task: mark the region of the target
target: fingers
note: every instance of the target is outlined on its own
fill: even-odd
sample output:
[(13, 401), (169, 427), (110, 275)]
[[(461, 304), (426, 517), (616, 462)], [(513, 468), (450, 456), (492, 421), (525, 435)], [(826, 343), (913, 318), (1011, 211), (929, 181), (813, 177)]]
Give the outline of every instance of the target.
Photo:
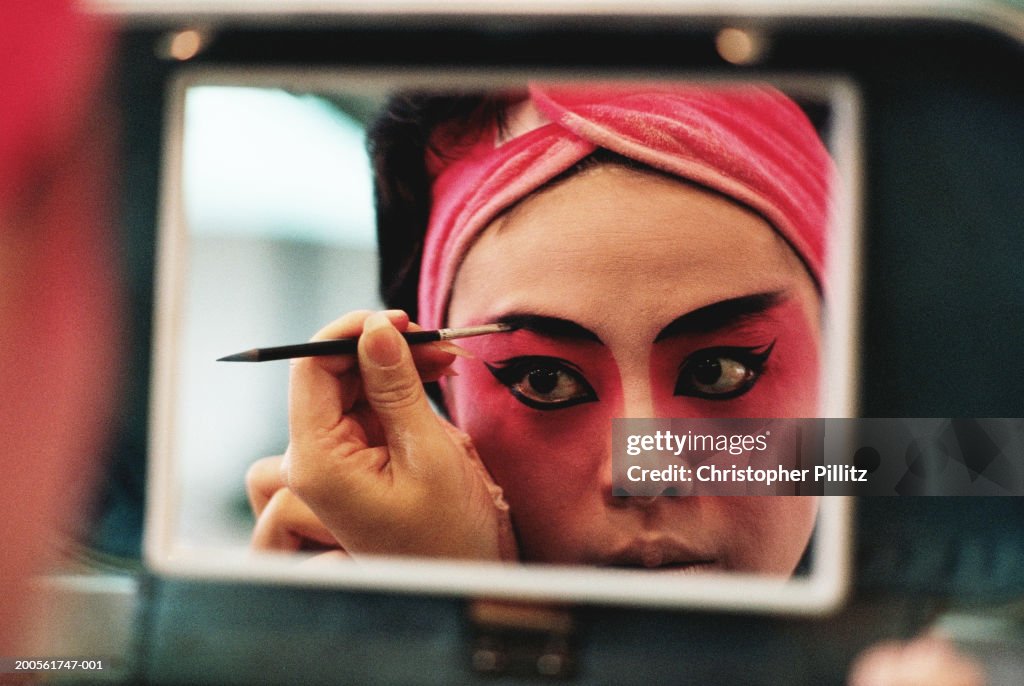
[(453, 343), (437, 343), (423, 344), (412, 346), (411, 350), (415, 366), (422, 381), (427, 382), (436, 381), (442, 377), (457, 374), (450, 366), (457, 356), (446, 350), (441, 346), (455, 347)]
[[(447, 351), (445, 347), (455, 347), (450, 343), (435, 343), (437, 344), (417, 345), (412, 351), (417, 366), (425, 380), (435, 380), (451, 363), (456, 355)], [(362, 332), (365, 319), (374, 313), (368, 309), (348, 313), (324, 327), (312, 337), (311, 341), (326, 340), (359, 336)], [(316, 359), (320, 361), (321, 366), (337, 375), (350, 371), (357, 365), (355, 356), (341, 355), (318, 358), (299, 358), (303, 359)], [(399, 331), (421, 331), (422, 327), (410, 321), (407, 313), (401, 310), (387, 310), (383, 313)], [(434, 379), (426, 379), (431, 375)]]
[(261, 459), (252, 465), (247, 472), (245, 477), (246, 489), (250, 505), (256, 517), (258, 518), (275, 492), (286, 486), (282, 477), (281, 468), (282, 456), (274, 456)]
[[(406, 318), (358, 312), (327, 327), (317, 336), (350, 335), (361, 326), (357, 355), (331, 360), (300, 360), (293, 365), (290, 404), (290, 445), (280, 465), (287, 488), (276, 490), (265, 505), (252, 545), (292, 550), (310, 541), (324, 541), (332, 535), (338, 546), (355, 555), (379, 553), (431, 555), (471, 559), (515, 559), (516, 550), (507, 508), (475, 454), (468, 437), (451, 437), (428, 403), (423, 386), (424, 367), (445, 368), (455, 357), (445, 350), (411, 350), (400, 330), (413, 327)], [(257, 497), (276, 483), (257, 489), (260, 474), (253, 477)]]
[[(405, 314), (360, 312), (340, 320), (320, 331), (319, 336), (351, 335), (356, 327), (361, 327), (357, 356), (301, 359), (292, 366), (289, 407), (290, 444), (281, 466), (290, 491), (307, 503), (344, 548), (369, 551), (380, 545), (381, 518), (392, 517), (409, 520), (409, 511), (421, 501), (422, 488), (410, 495), (409, 489), (394, 488), (396, 475), (435, 474), (441, 470), (428, 468), (404, 470), (404, 466), (450, 458), (454, 448), (426, 399), (416, 359), (400, 331), (411, 326)], [(279, 548), (298, 545), (295, 538), (314, 535), (307, 529), (278, 526), (259, 531), (254, 543)], [(420, 363), (436, 372), (454, 361), (454, 354), (438, 350), (422, 350), (418, 356)], [(276, 493), (266, 508), (274, 507)], [(411, 459), (418, 451), (423, 457), (418, 460)], [(393, 512), (394, 506), (404, 510), (404, 514)]]
[(300, 564), (304, 567), (317, 567), (331, 565), (335, 565), (339, 562), (348, 561), (352, 559), (348, 553), (340, 549), (336, 549), (315, 555), (305, 560)]
[[(315, 341), (357, 337), (362, 333), (365, 319), (375, 313), (370, 310), (358, 310), (346, 314), (319, 330), (310, 340)], [(338, 377), (356, 369), (358, 365), (356, 355), (332, 355), (319, 357), (299, 358), (292, 361), (293, 368), (308, 363), (316, 366)], [(407, 314), (400, 310), (388, 310), (381, 313), (400, 331), (415, 330), (420, 327), (411, 324)]]
[(415, 444), (429, 445), (435, 442), (447, 442), (448, 438), (428, 402), (409, 347), (397, 330), (386, 317), (376, 314), (367, 318), (364, 323), (364, 330), (359, 343), (358, 355), (365, 397), (377, 415), (392, 459), (408, 459), (415, 451)]
[[(321, 430), (335, 427), (357, 400), (360, 390), (358, 382), (358, 357), (353, 355), (299, 358), (292, 361), (289, 403), (293, 440), (297, 431)], [(455, 359), (453, 354), (433, 345), (420, 345), (413, 356), (419, 374), (423, 380), (437, 380)], [(363, 310), (349, 313), (321, 329), (311, 340), (321, 340), (359, 336), (363, 331), (365, 320), (374, 313)], [(421, 328), (411, 323), (406, 313), (397, 309), (378, 314), (397, 331), (416, 330)]]
[(296, 551), (311, 547), (338, 547), (337, 541), (306, 504), (289, 489), (282, 488), (275, 491), (266, 504), (257, 520), (252, 537), (252, 547), (257, 550)]
[(305, 503), (286, 487), (281, 470), (283, 456), (273, 456), (259, 460), (251, 466), (246, 475), (246, 486), (250, 504), (257, 518), (252, 539), (253, 549), (293, 551), (314, 547), (337, 547), (338, 543)]

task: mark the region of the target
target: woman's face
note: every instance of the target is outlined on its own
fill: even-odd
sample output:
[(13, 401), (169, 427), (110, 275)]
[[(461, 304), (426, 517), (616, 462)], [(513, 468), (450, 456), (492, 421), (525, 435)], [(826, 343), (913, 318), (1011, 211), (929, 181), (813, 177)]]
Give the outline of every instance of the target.
[(523, 560), (703, 571), (714, 569), (786, 574), (794, 570), (810, 538), (818, 503), (811, 497), (624, 497), (612, 495), (611, 418), (621, 417), (811, 417), (816, 415), (820, 329), (818, 293), (801, 262), (779, 235), (758, 215), (716, 194), (667, 177), (608, 164), (586, 170), (521, 202), (487, 228), (469, 251), (453, 285), (448, 325), (463, 326), (515, 318), (522, 326), (517, 332), (461, 341), (478, 359), (460, 359), (445, 391), (453, 421), (472, 437), (483, 459), (509, 502)]

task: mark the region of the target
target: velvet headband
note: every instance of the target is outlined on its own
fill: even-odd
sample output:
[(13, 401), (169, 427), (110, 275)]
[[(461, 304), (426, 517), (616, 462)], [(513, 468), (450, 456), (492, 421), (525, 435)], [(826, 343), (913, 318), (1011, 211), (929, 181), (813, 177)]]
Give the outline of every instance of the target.
[(433, 180), (431, 215), (425, 241), (419, 288), (419, 321), (425, 328), (444, 326), (451, 289), (460, 264), (478, 234), (505, 210), (598, 149), (602, 148), (721, 193), (759, 213), (785, 238), (821, 289), (833, 164), (809, 119), (793, 101), (773, 88), (758, 85), (704, 86), (631, 84), (572, 86), (531, 85), (528, 99), (510, 106), (503, 128), (492, 120), (476, 131), (436, 131), (426, 163)]

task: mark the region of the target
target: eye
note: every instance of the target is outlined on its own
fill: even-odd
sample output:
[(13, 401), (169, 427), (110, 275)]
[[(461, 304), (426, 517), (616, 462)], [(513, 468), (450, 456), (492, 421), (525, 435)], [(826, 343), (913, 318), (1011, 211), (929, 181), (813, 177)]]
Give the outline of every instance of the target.
[(541, 410), (553, 410), (598, 400), (597, 394), (576, 367), (572, 363), (559, 358), (543, 356), (523, 356), (501, 361), (494, 366), (487, 363), (487, 367), (499, 382), (506, 386), (514, 397), (527, 406)]
[(726, 346), (703, 349), (692, 354), (681, 365), (674, 391), (675, 396), (687, 396), (715, 400), (727, 400), (741, 396), (751, 389), (758, 381), (775, 344), (774, 340), (770, 345), (758, 347), (730, 347)]

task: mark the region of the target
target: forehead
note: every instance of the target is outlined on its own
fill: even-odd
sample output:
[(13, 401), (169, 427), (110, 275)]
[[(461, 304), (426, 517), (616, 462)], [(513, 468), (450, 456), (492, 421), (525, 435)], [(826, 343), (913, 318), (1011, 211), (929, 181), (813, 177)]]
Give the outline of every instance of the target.
[(460, 320), (524, 308), (596, 325), (606, 318), (672, 317), (720, 300), (758, 292), (799, 290), (816, 300), (815, 289), (799, 258), (762, 217), (716, 193), (651, 172), (643, 172), (615, 165), (599, 165), (528, 198), (490, 225), (467, 253), (453, 285), (449, 320), (457, 325)]

